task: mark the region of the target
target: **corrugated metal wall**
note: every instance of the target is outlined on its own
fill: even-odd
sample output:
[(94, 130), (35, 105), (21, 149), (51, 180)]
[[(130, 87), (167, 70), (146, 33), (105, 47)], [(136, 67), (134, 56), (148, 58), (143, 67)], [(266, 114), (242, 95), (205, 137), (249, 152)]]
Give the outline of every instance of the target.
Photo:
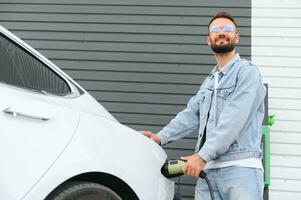
[[(251, 40), (251, 1), (237, 0), (220, 1), (216, 0), (207, 0), (203, 1), (195, 0), (98, 0), (0, 0), (0, 23), (23, 39), (53, 61), (91, 93), (98, 100), (121, 122), (137, 130), (147, 129), (156, 132), (171, 120), (177, 112), (184, 108), (188, 100), (198, 89), (203, 80), (214, 65), (214, 58), (210, 48), (206, 46), (207, 25), (209, 20), (216, 12), (224, 10), (233, 14), (237, 20), (241, 37), (241, 42), (238, 50), (243, 57), (250, 58), (251, 54), (250, 44)], [(181, 155), (189, 155), (193, 153), (196, 137), (192, 135), (182, 140), (171, 144), (166, 147), (168, 153), (173, 159)], [(194, 192), (194, 182), (191, 178), (183, 177), (181, 190), (184, 194), (186, 199), (192, 199)]]
[(301, 199), (301, 78), (301, 61), (300, 57), (301, 35), (301, 24), (300, 20), (301, 14), (301, 5), (299, 0), (292, 0), (288, 1), (280, 0), (254, 0), (252, 4), (252, 60), (259, 66), (265, 81), (269, 83), (269, 114), (276, 114), (276, 122), (271, 131), (271, 175), (270, 198), (274, 200), (291, 199)]

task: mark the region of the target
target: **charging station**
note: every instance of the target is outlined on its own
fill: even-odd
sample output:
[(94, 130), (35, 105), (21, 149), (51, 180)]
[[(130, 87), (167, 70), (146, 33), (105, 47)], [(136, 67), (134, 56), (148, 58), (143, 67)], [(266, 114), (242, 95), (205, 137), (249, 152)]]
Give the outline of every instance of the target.
[(262, 127), (262, 143), (263, 157), (262, 164), (263, 162), (264, 172), (264, 200), (268, 200), (269, 198), (270, 175), (270, 125), (271, 127), (274, 123), (274, 116), (270, 116), (268, 112), (268, 86), (269, 85), (265, 84), (266, 90), (267, 90), (265, 98), (265, 114)]

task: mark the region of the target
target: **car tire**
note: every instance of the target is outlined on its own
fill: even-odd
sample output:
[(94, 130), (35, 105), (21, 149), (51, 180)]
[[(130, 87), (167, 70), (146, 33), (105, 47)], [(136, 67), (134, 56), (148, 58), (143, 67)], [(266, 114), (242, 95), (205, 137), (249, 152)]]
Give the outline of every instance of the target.
[(95, 183), (87, 182), (71, 182), (73, 183), (69, 183), (62, 186), (47, 198), (45, 199), (48, 200), (122, 200), (122, 198), (109, 188), (103, 185)]

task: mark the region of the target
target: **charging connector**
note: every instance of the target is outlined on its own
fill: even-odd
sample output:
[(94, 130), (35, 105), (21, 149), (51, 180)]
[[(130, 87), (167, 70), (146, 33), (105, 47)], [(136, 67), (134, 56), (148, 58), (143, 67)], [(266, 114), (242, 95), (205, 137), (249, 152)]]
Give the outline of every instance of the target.
[[(185, 161), (183, 160), (167, 160), (166, 162), (161, 169), (161, 172), (165, 177), (170, 178), (178, 177), (184, 175), (184, 174), (182, 169), (185, 163)], [(211, 184), (205, 172), (203, 171), (201, 171), (199, 175), (199, 177), (205, 179), (206, 182), (208, 186), (210, 193), (211, 199), (213, 200), (215, 199), (214, 196)]]

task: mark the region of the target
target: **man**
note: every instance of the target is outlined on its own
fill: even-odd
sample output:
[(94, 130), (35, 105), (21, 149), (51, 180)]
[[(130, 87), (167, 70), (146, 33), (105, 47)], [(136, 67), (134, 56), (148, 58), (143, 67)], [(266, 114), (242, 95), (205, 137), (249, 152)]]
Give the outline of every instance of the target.
[[(266, 93), (259, 70), (256, 66), (249, 61), (240, 58), (239, 54), (235, 54), (235, 46), (239, 41), (239, 36), (235, 21), (231, 15), (225, 12), (220, 12), (213, 17), (210, 22), (208, 28), (208, 35), (207, 42), (215, 54), (215, 58), (217, 64), (210, 74), (203, 82), (198, 93), (189, 100), (186, 108), (182, 111), (166, 126), (157, 134), (147, 131), (142, 131), (142, 133), (157, 143), (162, 145), (181, 138), (190, 133), (194, 130), (198, 130), (199, 135), (197, 144), (195, 154), (185, 157), (180, 157), (187, 161), (183, 168), (184, 174), (194, 177), (198, 177), (201, 170), (205, 171), (212, 185), (216, 199), (229, 200), (258, 200), (262, 199), (263, 193), (263, 171), (261, 161), (262, 156), (261, 145), (261, 126), (264, 115), (264, 98)], [(195, 200), (209, 200), (210, 196), (206, 182), (202, 179), (199, 179), (196, 186), (195, 195)]]

